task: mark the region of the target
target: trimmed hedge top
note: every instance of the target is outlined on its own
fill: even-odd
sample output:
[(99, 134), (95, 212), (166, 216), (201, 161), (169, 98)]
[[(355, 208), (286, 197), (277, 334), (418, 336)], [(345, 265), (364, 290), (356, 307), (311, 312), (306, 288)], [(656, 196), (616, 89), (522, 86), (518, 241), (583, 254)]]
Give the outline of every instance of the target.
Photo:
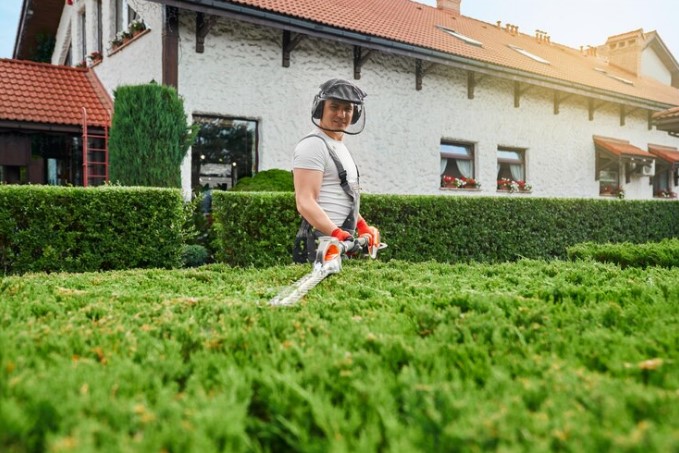
[(37, 186), (0, 186), (0, 265), (5, 273), (19, 273), (35, 271), (58, 271), (77, 272), (134, 268), (157, 267), (170, 268), (180, 266), (180, 252), (183, 200), (178, 189), (143, 188), (102, 186), (97, 188)]
[[(513, 261), (523, 257), (537, 259), (565, 259), (567, 247), (587, 241), (602, 243), (627, 241), (633, 243), (656, 242), (666, 238), (679, 237), (679, 203), (660, 201), (637, 201), (566, 199), (377, 195), (365, 194), (361, 200), (361, 212), (368, 222), (381, 230), (383, 240), (390, 246), (381, 253), (381, 259), (397, 259), (410, 261), (471, 262), (498, 262)], [(291, 263), (291, 250), (300, 219), (295, 208), (294, 193), (248, 193), (214, 192), (213, 204), (217, 243), (217, 259), (230, 264), (248, 266), (266, 266)]]

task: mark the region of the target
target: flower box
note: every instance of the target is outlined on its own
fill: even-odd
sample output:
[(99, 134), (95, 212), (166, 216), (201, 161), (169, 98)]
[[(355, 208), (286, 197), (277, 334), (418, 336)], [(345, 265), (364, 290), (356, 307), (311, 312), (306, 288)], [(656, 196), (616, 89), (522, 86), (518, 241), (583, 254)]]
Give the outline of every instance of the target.
[(464, 177), (458, 178), (450, 176), (443, 176), (441, 182), (441, 187), (444, 188), (469, 189), (477, 189), (481, 186), (479, 182), (473, 178), (466, 178)]
[(504, 191), (512, 193), (519, 192), (532, 192), (532, 186), (524, 181), (522, 180), (517, 181), (506, 178), (502, 178), (497, 181), (497, 191)]

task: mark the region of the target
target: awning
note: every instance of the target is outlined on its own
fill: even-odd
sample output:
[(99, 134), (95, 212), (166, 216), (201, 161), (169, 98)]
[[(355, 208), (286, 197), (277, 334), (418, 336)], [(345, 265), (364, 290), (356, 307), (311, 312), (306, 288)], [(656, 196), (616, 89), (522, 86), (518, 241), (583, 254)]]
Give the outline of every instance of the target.
[(597, 151), (602, 151), (611, 155), (611, 157), (616, 157), (622, 160), (643, 161), (647, 163), (651, 163), (655, 160), (655, 156), (629, 143), (629, 141), (599, 136), (593, 136), (595, 147)]
[(659, 171), (667, 171), (671, 172), (675, 185), (679, 184), (679, 151), (677, 148), (650, 144), (648, 146), (649, 152), (657, 157), (656, 166)]
[(648, 146), (649, 152), (660, 159), (664, 161), (668, 164), (673, 167), (679, 167), (679, 151), (677, 148), (658, 145), (649, 144)]
[(675, 107), (670, 109), (653, 114), (652, 120), (658, 130), (667, 131), (670, 135), (679, 136), (679, 107)]
[(648, 152), (630, 144), (629, 141), (606, 137), (597, 136), (593, 136), (597, 156), (595, 168), (595, 180), (599, 179), (600, 172), (613, 168), (619, 168), (620, 164), (624, 166), (625, 183), (629, 183), (632, 175), (649, 176), (654, 176), (654, 162), (657, 158)]

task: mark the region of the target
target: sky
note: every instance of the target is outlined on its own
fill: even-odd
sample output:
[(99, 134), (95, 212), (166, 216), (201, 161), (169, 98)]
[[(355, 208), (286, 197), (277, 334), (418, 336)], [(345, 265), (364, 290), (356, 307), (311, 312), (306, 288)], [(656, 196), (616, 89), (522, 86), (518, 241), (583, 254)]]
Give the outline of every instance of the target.
[[(550, 41), (576, 48), (588, 45), (600, 45), (605, 43), (606, 37), (642, 28), (645, 32), (656, 31), (675, 58), (679, 61), (679, 25), (677, 21), (676, 0), (498, 0), (462, 0), (461, 11), (463, 15), (495, 24), (498, 20), (518, 26), (520, 32), (534, 35), (536, 28), (545, 31), (551, 37)], [(11, 58), (13, 51), (22, 0), (0, 0), (0, 58)], [(435, 7), (436, 0), (416, 0), (421, 3)]]

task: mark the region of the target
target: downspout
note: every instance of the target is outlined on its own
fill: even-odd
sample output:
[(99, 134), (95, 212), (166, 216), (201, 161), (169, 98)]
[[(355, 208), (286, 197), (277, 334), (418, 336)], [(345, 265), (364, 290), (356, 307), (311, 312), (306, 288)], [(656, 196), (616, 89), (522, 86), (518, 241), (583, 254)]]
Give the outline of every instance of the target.
[(178, 8), (171, 6), (165, 6), (163, 12), (162, 47), (162, 84), (174, 87), (177, 91), (178, 87), (178, 53), (179, 31), (179, 13)]

